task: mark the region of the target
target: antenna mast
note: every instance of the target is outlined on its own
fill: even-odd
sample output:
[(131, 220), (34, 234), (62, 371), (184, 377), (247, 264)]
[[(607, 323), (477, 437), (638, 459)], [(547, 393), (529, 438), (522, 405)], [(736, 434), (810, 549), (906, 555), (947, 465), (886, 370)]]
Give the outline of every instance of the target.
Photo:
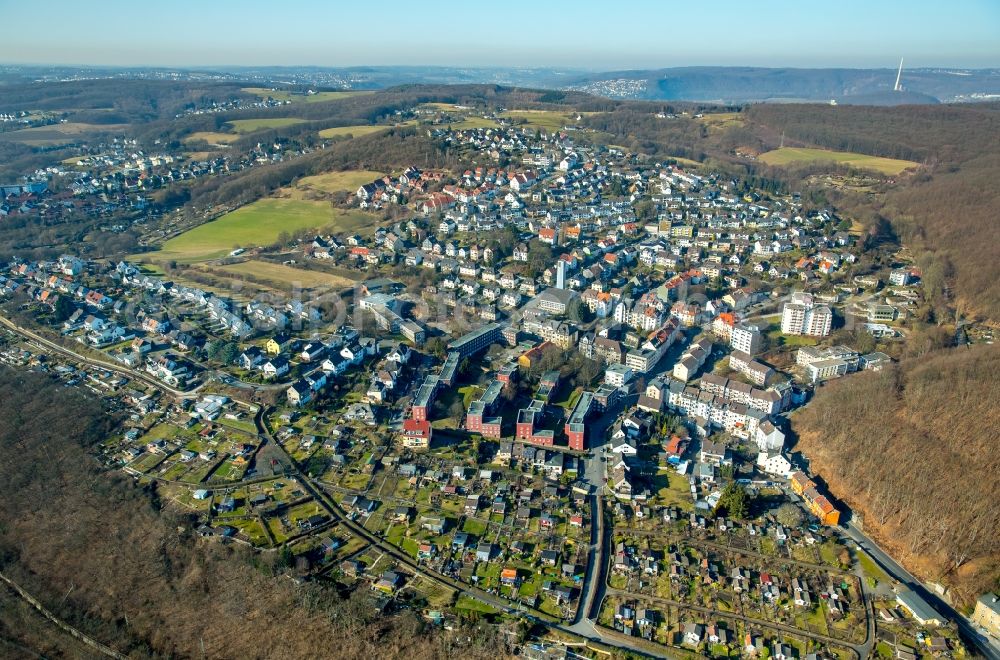
[(901, 76), (903, 65), (903, 57), (901, 59), (898, 72), (894, 87), (894, 91), (898, 92), (902, 91), (901, 82)]

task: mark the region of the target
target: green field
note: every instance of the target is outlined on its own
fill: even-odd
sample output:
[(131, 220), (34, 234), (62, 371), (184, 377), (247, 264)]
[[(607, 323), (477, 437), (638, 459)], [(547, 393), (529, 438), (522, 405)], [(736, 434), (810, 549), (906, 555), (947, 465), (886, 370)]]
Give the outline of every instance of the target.
[(365, 170), (347, 170), (343, 171), (337, 171), (301, 178), (296, 185), (301, 188), (314, 188), (325, 192), (348, 191), (353, 192), (363, 185), (383, 176), (383, 173)]
[(358, 90), (328, 91), (318, 92), (310, 95), (293, 93), (287, 90), (274, 90), (258, 87), (251, 87), (242, 89), (242, 91), (257, 95), (263, 99), (269, 97), (277, 101), (290, 101), (294, 103), (304, 102), (311, 103), (333, 100), (361, 95), (373, 94), (374, 90)]
[(303, 119), (285, 117), (283, 118), (262, 118), (239, 120), (234, 120), (227, 123), (236, 132), (242, 134), (251, 133), (265, 129), (278, 128), (305, 122)]
[(716, 130), (743, 125), (744, 120), (740, 113), (732, 112), (727, 113), (708, 113), (703, 115), (699, 120), (711, 130)]
[(480, 128), (494, 128), (498, 126), (496, 121), (477, 116), (464, 117), (461, 121), (442, 124), (454, 130), (464, 130)]
[(184, 138), (185, 143), (195, 142), (203, 140), (210, 144), (214, 144), (227, 145), (238, 140), (241, 136), (237, 134), (205, 131), (196, 132)]
[[(362, 125), (343, 126), (324, 129), (319, 131), (319, 136), (323, 138), (329, 138), (343, 136), (359, 137), (365, 135), (386, 130), (393, 127), (385, 124), (377, 125), (366, 124)], [(412, 120), (395, 125), (398, 126), (405, 126), (415, 124)]]
[(27, 128), (0, 133), (0, 141), (19, 142), (31, 146), (52, 146), (63, 144), (79, 142), (81, 138), (91, 134), (119, 132), (129, 129), (127, 124), (93, 124), (77, 122), (67, 122), (56, 124)]
[(896, 175), (910, 168), (916, 168), (920, 164), (910, 161), (893, 159), (848, 152), (831, 151), (820, 149), (788, 147), (783, 147), (763, 154), (758, 158), (767, 165), (780, 166), (805, 162), (831, 162), (874, 171), (890, 175)]
[(336, 231), (354, 232), (366, 227), (374, 226), (375, 217), (360, 211), (346, 211), (334, 208), (327, 202), (292, 199), (266, 198), (250, 204), (225, 215), (218, 219), (194, 228), (166, 242), (159, 252), (145, 254), (141, 259), (174, 260), (186, 263), (193, 263), (223, 257), (236, 247), (251, 247), (273, 244), (282, 232), (293, 232), (303, 229), (329, 228)]
[(700, 167), (704, 164), (698, 161), (677, 156), (669, 156), (664, 160), (675, 160), (678, 164), (683, 166)]
[[(355, 282), (347, 278), (320, 271), (309, 271), (277, 263), (250, 260), (242, 262), (220, 266), (219, 269), (233, 274), (252, 276), (283, 287), (297, 286), (303, 288), (328, 287), (342, 288), (352, 286)], [(220, 420), (223, 424), (230, 422)]]
[(552, 132), (561, 130), (564, 126), (575, 124), (577, 114), (585, 115), (591, 113), (585, 113), (533, 110), (512, 110), (502, 113), (500, 116), (516, 120), (525, 120), (527, 128), (534, 128)]
[(867, 576), (871, 577), (891, 585), (892, 580), (888, 574), (870, 558), (866, 552), (858, 550), (855, 554), (857, 560)]

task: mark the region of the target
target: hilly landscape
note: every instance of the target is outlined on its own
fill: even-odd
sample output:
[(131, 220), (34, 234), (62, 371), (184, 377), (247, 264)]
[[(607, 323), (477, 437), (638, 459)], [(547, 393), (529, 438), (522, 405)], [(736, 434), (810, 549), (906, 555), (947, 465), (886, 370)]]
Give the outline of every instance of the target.
[[(1000, 350), (994, 345), (952, 347), (957, 324), (976, 319), (995, 329), (1000, 318), (1000, 263), (996, 237), (1000, 226), (1000, 189), (993, 183), (1000, 178), (1000, 106), (993, 104), (874, 107), (832, 107), (828, 105), (760, 104), (744, 108), (719, 129), (656, 119), (628, 104), (587, 121), (635, 148), (727, 165), (832, 206), (863, 225), (873, 240), (908, 246), (921, 266), (927, 306), (917, 314), (921, 320), (892, 371), (817, 388), (814, 402), (791, 420), (812, 470), (829, 480), (832, 492), (850, 494), (845, 498), (882, 542), (899, 551), (907, 565), (924, 578), (946, 584), (956, 602), (968, 604), (999, 580), (994, 513), (978, 508), (985, 494), (997, 490), (995, 455), (982, 422), (996, 415), (995, 366)], [(919, 165), (893, 177), (825, 159), (819, 149), (906, 160)], [(780, 145), (801, 147), (809, 155), (779, 167), (766, 165), (757, 155), (776, 152)], [(933, 517), (937, 532), (927, 534)]]
[(994, 587), (1000, 574), (1000, 536), (1000, 514), (984, 494), (1000, 490), (1000, 461), (991, 433), (984, 433), (982, 421), (991, 417), (1000, 393), (995, 371), (1000, 365), (1000, 351), (994, 345), (931, 351), (902, 361), (890, 370), (830, 384), (820, 390), (813, 403), (793, 415), (793, 427), (800, 434), (796, 448), (808, 457), (813, 468), (852, 510), (867, 531), (923, 578), (946, 585), (954, 602), (971, 603), (981, 593)]
[[(92, 452), (113, 430), (117, 418), (103, 410), (99, 399), (74, 393), (43, 375), (18, 373), (5, 367), (0, 368), (0, 396), (11, 413), (0, 420), (0, 477), (9, 489), (0, 513), (0, 573), (48, 604), (55, 617), (129, 658), (202, 657), (370, 658), (403, 653), (412, 658), (497, 658), (510, 652), (493, 627), (464, 626), (460, 637), (433, 631), (412, 611), (380, 613), (365, 590), (342, 595), (329, 586), (301, 583), (292, 565), (279, 553), (255, 553), (245, 546), (199, 542), (191, 519), (166, 506), (154, 485), (139, 486), (130, 478), (115, 475), (97, 462)], [(32, 658), (36, 648), (50, 657), (95, 658), (95, 651), (57, 628), (4, 589), (0, 619), (0, 655), (7, 658)]]
[[(820, 101), (854, 104), (887, 105), (951, 102), (962, 100), (981, 100), (984, 96), (1000, 93), (1000, 70), (904, 69), (901, 82), (906, 94), (893, 93), (898, 69), (832, 69), (737, 67), (679, 67), (647, 71), (623, 71), (592, 74), (571, 83), (569, 87), (626, 98), (657, 100), (678, 100), (722, 103)], [(613, 82), (634, 81), (642, 86), (629, 88), (619, 84), (617, 91)]]
[[(851, 326), (841, 305), (828, 338), (784, 336), (768, 309), (767, 358), (790, 373), (796, 346), (848, 344), (863, 353), (886, 352), (887, 367), (825, 383), (795, 381), (807, 404), (781, 422), (832, 501), (920, 578), (943, 585), (950, 602), (965, 611), (1000, 579), (997, 512), (989, 507), (1000, 469), (989, 433), (1000, 396), (995, 377), (1000, 351), (989, 339), (1000, 321), (1000, 274), (996, 240), (1000, 203), (1000, 102), (940, 104), (930, 94), (965, 94), (983, 81), (947, 88), (940, 72), (919, 79), (929, 92), (906, 91), (909, 104), (745, 103), (748, 94), (801, 100), (838, 90), (849, 100), (884, 94), (883, 74), (830, 69), (816, 79), (801, 70), (656, 71), (656, 91), (644, 100), (621, 99), (603, 90), (526, 88), (495, 84), (403, 84), (365, 93), (251, 81), (75, 80), (7, 84), (5, 101), (43, 110), (46, 125), (0, 132), (0, 173), (9, 180), (59, 162), (85, 187), (106, 152), (134, 163), (139, 146), (169, 152), (194, 174), (150, 177), (142, 195), (109, 212), (106, 192), (93, 190), (94, 207), (75, 214), (71, 184), (52, 176), (52, 188), (69, 211), (31, 216), (8, 207), (0, 251), (13, 279), (23, 263), (62, 264), (70, 251), (89, 260), (77, 273), (127, 299), (127, 260), (151, 290), (160, 277), (239, 299), (238, 311), (306, 283), (361, 292), (361, 281), (419, 299), (446, 286), (409, 257), (439, 232), (490, 247), (518, 277), (542, 278), (562, 245), (543, 245), (536, 226), (459, 232), (429, 204), (484, 167), (515, 171), (529, 154), (490, 147), (495, 143), (557, 145), (571, 156), (591, 150), (634, 180), (685, 182), (695, 172), (742, 206), (795, 204), (829, 236), (848, 233), (852, 264), (809, 285), (827, 296), (837, 286), (860, 298), (851, 276), (908, 269), (920, 274), (900, 337), (879, 340)], [(42, 304), (34, 282), (5, 299), (6, 316), (70, 345), (46, 359), (33, 336), (11, 324), (3, 338), (5, 360), (28, 369), (0, 368), (0, 398), (10, 413), (0, 421), (0, 479), (11, 489), (0, 515), (0, 572), (46, 605), (60, 622), (129, 657), (507, 657), (528, 638), (601, 640), (593, 655), (651, 646), (613, 626), (630, 582), (612, 574), (592, 610), (585, 607), (592, 538), (583, 516), (545, 531), (478, 507), (523, 482), (527, 512), (592, 510), (564, 486), (593, 483), (491, 460), (500, 444), (462, 430), (477, 396), (488, 396), (493, 357), (455, 360), (460, 385), (428, 406), (442, 444), (422, 453), (396, 441), (417, 397), (437, 391), (437, 360), (449, 354), (456, 310), (426, 321), (431, 337), (405, 342), (419, 357), (407, 368), (362, 360), (315, 406), (289, 403), (300, 382), (258, 376), (242, 358), (271, 350), (272, 327), (238, 339), (224, 333), (192, 351), (152, 332), (97, 348), (71, 319), (73, 302)], [(128, 417), (144, 393), (77, 390), (68, 386), (106, 380), (104, 365), (150, 336), (148, 350), (188, 360), (200, 380), (182, 396), (154, 378), (159, 363), (123, 370), (162, 410)], [(0, 640), (11, 657), (86, 657), (89, 652), (8, 589), (0, 602)], [(564, 378), (555, 403), (556, 434), (604, 368), (567, 347), (523, 350), (505, 345), (527, 379)], [(872, 649), (866, 607), (855, 607), (848, 619), (799, 621), (798, 651), (837, 649), (842, 658)], [(631, 217), (628, 241), (645, 241), (641, 227), (657, 228), (656, 189), (625, 183), (625, 174), (599, 191)], [(339, 505), (305, 492), (267, 508), (220, 512), (223, 495), (268, 484), (269, 497), (279, 498), (292, 478), (336, 494)], [(837, 541), (830, 525), (794, 558), (848, 580), (858, 555)], [(492, 547), (452, 549), (452, 532), (499, 541), (528, 533), (539, 552), (576, 552), (567, 569)], [(686, 542), (658, 518), (641, 523), (598, 502), (597, 514), (617, 523), (615, 543), (661, 537), (660, 549)], [(649, 478), (653, 503), (690, 506), (691, 482), (670, 467)], [(370, 426), (346, 415), (391, 395), (364, 380), (373, 373), (388, 380), (419, 374)], [(366, 189), (423, 171), (436, 173), (425, 185), (369, 206)], [(188, 413), (203, 390), (252, 401), (226, 401), (228, 419), (215, 424)], [(783, 494), (775, 488), (748, 508), (743, 490), (731, 486), (719, 511), (746, 519)], [(306, 531), (289, 511), (329, 512), (340, 544)], [(802, 286), (795, 280), (765, 282), (748, 261), (734, 288), (762, 286), (776, 298)], [(610, 459), (565, 446), (600, 490), (606, 487)], [(642, 453), (655, 462), (681, 416), (661, 415)], [(290, 357), (299, 378), (318, 378), (316, 362), (300, 353), (320, 336), (309, 328)], [(341, 560), (364, 549), (375, 571), (344, 586)], [(374, 591), (391, 563), (417, 584), (406, 593)], [(72, 379), (52, 365), (78, 349), (95, 375)], [(658, 285), (665, 273), (638, 265), (613, 288)], [(401, 241), (384, 261), (365, 261), (374, 233)], [(164, 309), (147, 289), (135, 295), (144, 328)], [(712, 603), (707, 586), (654, 586), (673, 596)], [(355, 323), (387, 345), (404, 337), (357, 314)], [(539, 396), (527, 382), (500, 390), (505, 405)], [(350, 510), (346, 497), (379, 497), (387, 493), (376, 513)], [(534, 619), (510, 615), (523, 577)], [(565, 322), (597, 329), (599, 321), (575, 303)], [(195, 304), (188, 300), (179, 321), (206, 334)], [(410, 514), (410, 504), (425, 514), (451, 512), (452, 528)], [(225, 493), (205, 504), (188, 492), (208, 484)], [(669, 631), (683, 643), (684, 618), (667, 608)], [(550, 204), (539, 187), (537, 200), (511, 193), (503, 202)], [(218, 459), (200, 435), (228, 438)], [(401, 474), (412, 463), (435, 475), (422, 481)], [(730, 283), (708, 282), (697, 289), (720, 298)], [(222, 522), (237, 538), (216, 538), (204, 527)], [(703, 191), (693, 184), (671, 202), (685, 204)], [(158, 433), (184, 441), (160, 454)], [(131, 163), (108, 186), (135, 180)], [(553, 216), (574, 211), (570, 202), (554, 201)], [(798, 508), (788, 527), (809, 531)], [(751, 464), (745, 444), (720, 433)], [(521, 240), (529, 253), (516, 264), (512, 254)], [(780, 519), (780, 509), (757, 518), (764, 525)], [(702, 649), (721, 658), (735, 649)], [(566, 609), (563, 592), (582, 609)], [(495, 329), (476, 316), (472, 327)], [(126, 426), (140, 435), (123, 441)]]
[(809, 458), (812, 468), (862, 516), (867, 529), (896, 551), (914, 572), (952, 588), (951, 598), (966, 604), (1000, 580), (995, 513), (982, 508), (983, 493), (996, 492), (999, 471), (984, 420), (990, 419), (999, 400), (994, 369), (1000, 356), (997, 345), (951, 347), (957, 323), (978, 318), (994, 328), (1000, 318), (1000, 269), (996, 242), (1000, 200), (995, 182), (1000, 175), (1000, 108), (994, 105), (879, 108), (835, 108), (819, 106), (755, 106), (747, 110), (747, 126), (765, 151), (779, 135), (829, 149), (906, 159), (922, 164), (917, 172), (895, 178), (893, 183), (859, 191), (831, 183), (808, 163), (785, 168), (781, 174), (798, 185), (818, 184), (831, 204), (866, 223), (871, 232), (887, 219), (893, 233), (880, 239), (904, 243), (916, 253), (929, 306), (898, 364), (889, 372), (836, 383), (818, 389), (813, 403), (792, 418), (792, 427), (800, 437), (798, 448)]

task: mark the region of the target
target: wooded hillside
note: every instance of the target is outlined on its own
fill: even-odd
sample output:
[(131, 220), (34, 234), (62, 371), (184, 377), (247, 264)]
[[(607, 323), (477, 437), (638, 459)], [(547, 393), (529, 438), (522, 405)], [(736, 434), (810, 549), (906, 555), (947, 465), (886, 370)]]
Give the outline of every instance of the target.
[(982, 592), (996, 587), (1000, 574), (1000, 510), (995, 505), (996, 492), (1000, 492), (1000, 453), (996, 452), (995, 425), (1000, 394), (1000, 347), (980, 345), (939, 351), (919, 359), (906, 360), (880, 373), (861, 373), (825, 385), (817, 393), (814, 401), (793, 415), (793, 428), (799, 435), (798, 449), (809, 457), (812, 470), (828, 482), (831, 492), (863, 516), (864, 528), (920, 576), (952, 586), (959, 602), (969, 603)]
[(953, 287), (951, 303), (966, 313), (1000, 321), (1000, 263), (996, 239), (1000, 224), (1000, 188), (995, 184), (1000, 178), (1000, 105), (994, 103), (939, 106), (863, 107), (835, 107), (815, 105), (759, 105), (746, 109), (747, 127), (768, 148), (777, 147), (779, 136), (830, 149), (918, 161), (925, 166), (915, 175), (901, 178), (879, 195), (834, 200), (841, 206), (872, 218), (879, 216), (889, 219), (905, 245), (929, 256)]
[[(155, 492), (141, 488), (120, 473), (102, 470), (90, 452), (111, 431), (115, 421), (103, 412), (99, 403), (40, 375), (14, 372), (4, 367), (0, 369), (0, 397), (6, 413), (0, 417), (0, 483), (4, 484), (4, 503), (0, 511), (0, 570), (46, 604), (55, 614), (92, 637), (131, 657), (288, 658), (358, 658), (391, 657), (405, 653), (407, 658), (502, 657), (506, 651), (493, 627), (465, 628), (454, 635), (428, 630), (416, 612), (379, 616), (366, 588), (342, 596), (332, 588), (309, 583), (297, 586), (283, 575), (278, 553), (256, 554), (241, 546), (199, 540), (192, 534), (190, 521), (161, 508)], [(79, 645), (23, 606), (5, 591), (0, 610), (0, 656), (81, 657)]]

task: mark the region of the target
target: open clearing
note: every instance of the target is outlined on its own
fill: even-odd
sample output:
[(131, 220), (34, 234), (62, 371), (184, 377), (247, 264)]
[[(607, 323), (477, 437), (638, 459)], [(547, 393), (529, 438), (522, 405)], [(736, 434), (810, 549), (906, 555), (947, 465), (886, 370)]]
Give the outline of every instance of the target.
[(22, 129), (0, 133), (0, 140), (18, 142), (32, 146), (51, 146), (76, 142), (79, 137), (96, 133), (121, 132), (128, 128), (128, 124), (93, 124), (74, 122), (63, 123)]
[(308, 103), (327, 101), (361, 95), (373, 94), (374, 90), (323, 91), (312, 94), (294, 93), (287, 90), (275, 90), (259, 87), (248, 87), (241, 90), (256, 95), (265, 100), (268, 96), (276, 101), (289, 101), (293, 103), (303, 102)]
[(576, 124), (576, 115), (584, 115), (593, 113), (582, 113), (539, 110), (510, 110), (499, 115), (514, 120), (525, 120), (527, 127), (553, 132), (560, 130), (567, 125)]
[(734, 126), (739, 126), (743, 124), (744, 120), (740, 113), (731, 112), (727, 113), (708, 113), (703, 115), (699, 120), (711, 130), (716, 130), (728, 128)]
[(250, 133), (266, 129), (278, 128), (301, 123), (307, 120), (297, 118), (285, 117), (277, 118), (262, 118), (238, 120), (234, 120), (226, 123), (234, 130), (238, 133), (243, 134)]
[(416, 123), (412, 120), (393, 125), (372, 125), (368, 124), (336, 127), (324, 129), (319, 131), (319, 136), (323, 138), (329, 138), (341, 136), (345, 136), (358, 137), (400, 126), (407, 126)]
[(319, 131), (319, 136), (323, 138), (328, 138), (342, 136), (358, 137), (380, 131), (387, 130), (391, 126), (383, 125), (356, 125), (354, 126), (347, 126), (330, 128)]
[(664, 160), (668, 161), (671, 160), (675, 161), (679, 164), (694, 167), (699, 167), (703, 165), (702, 163), (698, 161), (677, 156), (669, 156)]
[(464, 130), (482, 128), (494, 128), (498, 126), (496, 121), (482, 117), (474, 116), (464, 117), (461, 121), (440, 125), (446, 126), (454, 130)]
[(840, 152), (809, 148), (783, 147), (778, 149), (764, 153), (758, 158), (764, 163), (774, 166), (781, 166), (794, 163), (824, 161), (877, 171), (889, 175), (896, 175), (908, 169), (919, 167), (918, 163), (910, 161), (893, 159), (848, 152)]
[(219, 155), (215, 152), (209, 151), (196, 151), (194, 152), (187, 152), (185, 155), (189, 160), (194, 161), (202, 161), (210, 159)]
[(297, 287), (306, 289), (319, 287), (342, 288), (353, 286), (355, 281), (348, 278), (324, 272), (312, 270), (304, 270), (291, 266), (270, 262), (251, 260), (222, 266), (217, 269), (238, 275), (244, 275), (261, 279), (284, 288)]
[(204, 141), (209, 144), (228, 145), (242, 137), (238, 134), (217, 132), (202, 131), (196, 132), (184, 138), (185, 143)]
[(418, 106), (422, 109), (442, 111), (469, 110), (468, 106), (464, 108), (452, 103), (438, 102), (428, 102)]
[(297, 183), (298, 188), (313, 188), (326, 192), (347, 191), (354, 192), (361, 186), (383, 176), (383, 173), (365, 170), (347, 170), (343, 171), (336, 171), (302, 178)]
[(332, 231), (354, 232), (374, 226), (377, 222), (375, 216), (359, 211), (346, 211), (334, 208), (327, 202), (296, 199), (284, 199), (266, 198), (243, 207), (212, 221), (194, 228), (164, 243), (160, 251), (143, 254), (144, 258), (171, 259), (184, 263), (193, 263), (223, 257), (236, 247), (251, 247), (273, 244), (282, 232), (293, 232), (304, 229), (328, 228)]

